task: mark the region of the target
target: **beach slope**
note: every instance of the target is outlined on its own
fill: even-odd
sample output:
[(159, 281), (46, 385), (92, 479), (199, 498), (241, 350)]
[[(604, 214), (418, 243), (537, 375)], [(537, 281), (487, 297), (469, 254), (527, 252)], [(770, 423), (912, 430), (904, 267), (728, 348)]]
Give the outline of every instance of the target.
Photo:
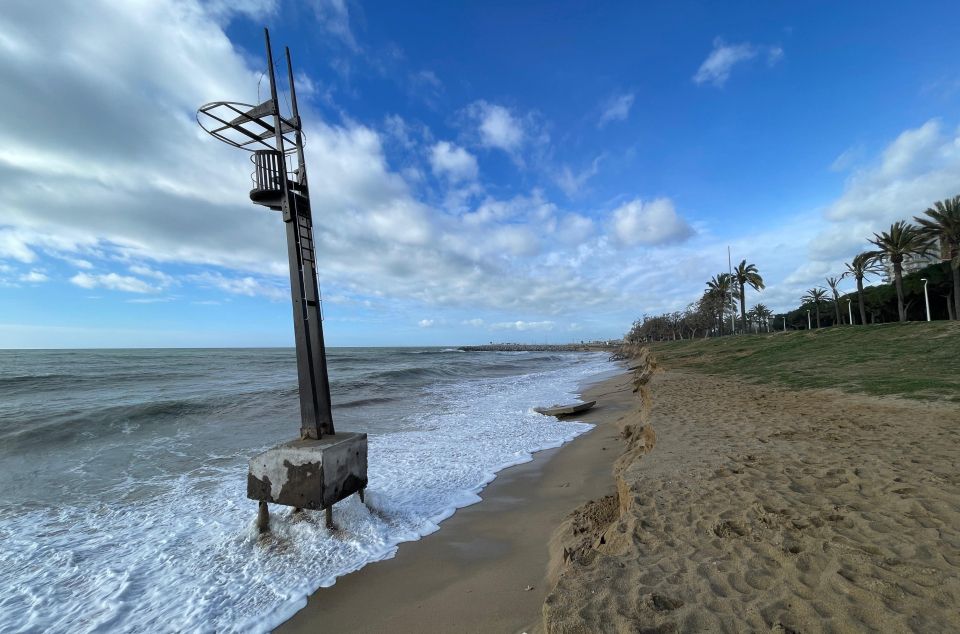
[(548, 632), (801, 631), (958, 631), (960, 623), (960, 485), (960, 406), (943, 399), (926, 401), (876, 397), (829, 390), (791, 389), (687, 370), (655, 368), (644, 354), (637, 371), (638, 402), (619, 424), (626, 436), (626, 451), (615, 467), (618, 494), (613, 513), (596, 514), (601, 498), (583, 507), (555, 534), (554, 574), (557, 584), (544, 603), (543, 624)]

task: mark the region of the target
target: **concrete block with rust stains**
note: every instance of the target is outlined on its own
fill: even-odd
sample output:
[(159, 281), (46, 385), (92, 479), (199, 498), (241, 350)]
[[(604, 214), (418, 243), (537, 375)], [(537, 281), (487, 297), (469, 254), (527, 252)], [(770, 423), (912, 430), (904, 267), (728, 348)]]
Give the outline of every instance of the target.
[(249, 498), (266, 502), (315, 510), (326, 508), (367, 486), (367, 437), (366, 433), (340, 432), (318, 439), (296, 440), (282, 444), (256, 456), (249, 461), (248, 485), (247, 494)]

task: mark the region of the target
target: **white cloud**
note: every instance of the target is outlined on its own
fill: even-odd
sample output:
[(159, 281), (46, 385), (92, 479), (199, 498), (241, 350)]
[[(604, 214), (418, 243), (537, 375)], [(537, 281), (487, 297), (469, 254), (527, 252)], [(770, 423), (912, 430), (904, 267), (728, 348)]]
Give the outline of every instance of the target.
[(431, 166), (435, 175), (448, 177), (451, 181), (472, 180), (477, 177), (478, 169), (476, 158), (464, 149), (445, 141), (440, 141), (431, 148), (430, 159)]
[(775, 65), (783, 56), (783, 50), (779, 46), (767, 47), (757, 46), (750, 43), (727, 44), (720, 38), (716, 38), (713, 43), (713, 48), (696, 73), (693, 77), (693, 81), (698, 84), (710, 83), (716, 86), (723, 86), (729, 78), (734, 67), (739, 64), (753, 59), (762, 53), (766, 53), (768, 65)]
[(873, 232), (886, 228), (894, 221), (919, 215), (935, 202), (960, 193), (960, 129), (945, 130), (940, 120), (933, 119), (916, 128), (907, 129), (890, 142), (873, 162), (868, 161), (846, 179), (843, 193), (824, 208), (823, 215), (828, 223), (810, 243), (810, 257), (820, 262), (836, 264), (851, 257), (865, 248)]
[(158, 290), (145, 281), (131, 276), (123, 276), (113, 272), (106, 274), (90, 274), (83, 272), (79, 272), (69, 280), (74, 285), (87, 289), (100, 288), (124, 292), (141, 293), (152, 293)]
[(960, 130), (944, 131), (940, 120), (932, 119), (917, 128), (905, 130), (885, 148), (877, 162), (852, 174), (846, 182), (843, 194), (826, 208), (826, 217), (834, 221), (853, 219), (868, 221), (879, 227), (901, 218), (916, 215), (928, 208), (933, 201), (957, 194), (960, 190)]
[(622, 246), (645, 245), (656, 245), (682, 241), (694, 234), (693, 230), (676, 211), (671, 200), (667, 198), (658, 198), (646, 203), (638, 198), (624, 204), (614, 210), (611, 215), (611, 224), (613, 237)]
[(626, 120), (629, 115), (636, 96), (632, 93), (618, 95), (611, 98), (603, 105), (601, 114), (598, 123), (598, 127), (603, 127), (609, 122)]
[(864, 149), (858, 146), (848, 148), (835, 158), (829, 167), (830, 171), (837, 172), (844, 172), (851, 168), (861, 157)]
[(27, 273), (20, 276), (19, 279), (21, 282), (30, 283), (40, 283), (48, 281), (49, 277), (41, 271), (33, 270)]
[(227, 22), (234, 14), (239, 13), (256, 20), (261, 20), (268, 17), (276, 12), (277, 6), (276, 0), (207, 0), (206, 8), (215, 18)]
[(166, 287), (176, 283), (176, 280), (168, 274), (144, 265), (133, 265), (129, 267), (130, 272), (143, 277), (148, 277), (154, 279), (161, 287)]
[(481, 100), (474, 103), (468, 108), (468, 112), (477, 120), (481, 144), (487, 147), (498, 148), (507, 152), (512, 153), (519, 149), (525, 138), (525, 133), (522, 121), (513, 115), (510, 110), (503, 106), (486, 102)]
[(166, 303), (174, 300), (176, 298), (170, 297), (149, 297), (145, 298), (137, 298), (125, 300), (127, 303), (138, 304), (143, 304)]
[(593, 234), (594, 228), (594, 223), (592, 219), (575, 213), (565, 215), (561, 218), (555, 230), (555, 234), (560, 241), (566, 244), (578, 244), (583, 242)]
[(289, 287), (282, 287), (250, 276), (236, 277), (229, 277), (217, 272), (207, 272), (188, 276), (189, 280), (203, 287), (216, 288), (231, 294), (253, 297), (262, 296), (274, 301), (279, 301), (290, 297)]
[(547, 220), (558, 211), (556, 205), (548, 201), (541, 190), (534, 190), (529, 196), (519, 195), (507, 200), (502, 200), (490, 197), (485, 198), (476, 209), (463, 215), (464, 225), (471, 229), (479, 225), (507, 222), (515, 224), (524, 220), (541, 224)]
[(511, 225), (506, 225), (493, 230), (489, 238), (492, 251), (515, 256), (527, 256), (536, 254), (539, 250), (539, 240), (534, 230), (530, 227)]
[(434, 72), (430, 70), (422, 70), (413, 74), (414, 82), (420, 85), (428, 85), (438, 90), (443, 88), (443, 84)]
[(569, 197), (574, 197), (581, 191), (588, 181), (599, 172), (599, 167), (603, 154), (594, 159), (588, 167), (575, 174), (567, 165), (563, 167), (554, 179), (560, 189)]
[(93, 264), (87, 260), (79, 258), (67, 257), (63, 257), (64, 260), (75, 267), (81, 269), (88, 270), (93, 268)]
[(733, 248), (738, 252), (758, 263), (768, 284), (762, 300), (780, 309), (795, 307), (804, 289), (823, 284), (825, 276), (841, 274), (845, 262), (868, 247), (868, 239), (874, 232), (888, 227), (894, 221), (919, 215), (934, 202), (960, 193), (960, 130), (947, 128), (935, 118), (915, 128), (905, 130), (895, 138), (875, 157), (867, 157), (859, 147), (849, 152), (864, 155), (846, 181), (842, 192), (825, 206), (803, 213), (764, 233), (745, 236)]
[(475, 318), (473, 319), (465, 320), (460, 323), (463, 325), (467, 325), (475, 327), (479, 327), (484, 326), (485, 322), (482, 318)]
[(540, 321), (525, 321), (519, 320), (511, 322), (501, 322), (490, 325), (494, 329), (511, 329), (519, 331), (538, 330), (552, 330), (556, 322), (550, 320)]
[(338, 39), (350, 49), (354, 51), (360, 50), (350, 26), (350, 20), (349, 9), (345, 0), (311, 0), (317, 18), (320, 24), (321, 28)]
[[(68, 3), (39, 22), (28, 0), (6, 1), (0, 46), (0, 83), (19, 87), (6, 96), (0, 124), (0, 257), (32, 265), (43, 253), (76, 263), (73, 285), (152, 294), (181, 283), (211, 288), (235, 295), (288, 299), (285, 230), (278, 216), (249, 203), (249, 163), (244, 155), (200, 133), (194, 118), (197, 105), (219, 99), (255, 101), (261, 60), (234, 46), (223, 31), (222, 16), (211, 15), (204, 4), (188, 0), (158, 0), (140, 5), (95, 0), (79, 5)], [(605, 282), (603, 270), (591, 260), (601, 249), (590, 218), (559, 208), (537, 189), (505, 199), (486, 195), (477, 182), (459, 181), (449, 191), (475, 186), (454, 211), (427, 203), (388, 160), (384, 144), (432, 147), (429, 131), (392, 119), (393, 134), (382, 134), (345, 116), (341, 124), (320, 116), (307, 98), (299, 105), (307, 127), (307, 157), (316, 223), (317, 252), (322, 254), (321, 289), (418, 304), (500, 311), (509, 316), (536, 305), (535, 321), (566, 311), (616, 306), (624, 290)], [(471, 131), (478, 143), (514, 153), (546, 139), (533, 114), (519, 115), (503, 106), (474, 104)], [(134, 267), (124, 273), (97, 273), (106, 261)], [(188, 276), (170, 274), (171, 263), (209, 272)]]
[(397, 143), (405, 149), (410, 150), (416, 146), (416, 143), (412, 136), (412, 130), (405, 120), (400, 115), (392, 114), (384, 118), (384, 129), (387, 135), (388, 139)]
[(435, 322), (435, 320), (431, 319), (422, 319), (418, 322), (418, 326), (422, 328), (428, 328), (433, 326)]
[(33, 263), (36, 259), (36, 255), (27, 242), (26, 237), (19, 232), (11, 230), (0, 230), (0, 258), (11, 258), (26, 263)]
[(411, 95), (420, 99), (428, 106), (432, 108), (437, 108), (438, 102), (444, 93), (444, 87), (442, 82), (432, 70), (423, 70), (409, 74), (406, 88)]

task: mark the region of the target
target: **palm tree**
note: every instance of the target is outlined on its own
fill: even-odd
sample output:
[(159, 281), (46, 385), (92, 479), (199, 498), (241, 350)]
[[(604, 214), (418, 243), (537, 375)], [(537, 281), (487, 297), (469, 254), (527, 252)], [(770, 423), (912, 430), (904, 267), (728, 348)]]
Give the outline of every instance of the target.
[(866, 324), (866, 313), (863, 295), (863, 281), (869, 275), (880, 274), (883, 270), (881, 266), (871, 257), (870, 253), (865, 252), (859, 254), (853, 258), (852, 262), (846, 264), (847, 270), (841, 277), (852, 276), (856, 279), (859, 309), (861, 318), (861, 324)]
[(758, 322), (758, 328), (765, 328), (769, 333), (769, 319), (773, 314), (771, 310), (767, 308), (764, 304), (759, 303), (753, 307), (752, 312), (756, 315)]
[(726, 273), (719, 273), (707, 282), (707, 292), (716, 307), (718, 311), (719, 332), (722, 337), (723, 331), (724, 313), (728, 305), (732, 304), (732, 278), (730, 274)]
[(925, 217), (915, 217), (916, 222), (920, 225), (920, 231), (932, 241), (939, 241), (941, 245), (946, 246), (952, 274), (954, 311), (955, 319), (960, 319), (960, 195), (955, 197), (934, 203), (934, 207), (927, 209), (924, 213)]
[(820, 329), (820, 304), (826, 295), (827, 290), (820, 287), (815, 287), (807, 291), (805, 295), (801, 297), (801, 303), (812, 303), (815, 305), (816, 315), (816, 327)]
[(869, 241), (880, 248), (876, 251), (870, 252), (871, 256), (880, 259), (889, 261), (893, 265), (895, 286), (897, 294), (899, 321), (906, 321), (906, 312), (904, 301), (902, 283), (902, 263), (905, 258), (912, 255), (925, 255), (929, 249), (929, 237), (916, 226), (901, 220), (891, 225), (889, 232), (874, 233), (874, 239)]
[(736, 281), (739, 292), (740, 307), (742, 320), (742, 327), (745, 332), (746, 329), (745, 287), (749, 285), (756, 291), (766, 288), (757, 268), (754, 264), (748, 264), (744, 258), (734, 271), (733, 277)]
[(835, 308), (836, 320), (836, 325), (843, 325), (839, 304), (839, 295), (837, 287), (842, 278), (842, 274), (840, 277), (830, 277), (826, 278), (826, 281), (833, 294)]
[[(755, 323), (758, 324), (760, 319), (755, 309), (756, 308), (752, 308), (746, 312), (746, 316), (752, 331)], [(746, 329), (743, 330), (746, 332)]]

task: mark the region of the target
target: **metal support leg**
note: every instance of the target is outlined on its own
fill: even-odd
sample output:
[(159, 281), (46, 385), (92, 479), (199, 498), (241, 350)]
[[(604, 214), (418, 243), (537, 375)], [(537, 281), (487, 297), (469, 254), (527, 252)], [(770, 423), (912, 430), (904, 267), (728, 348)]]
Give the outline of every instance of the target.
[(332, 506), (333, 505), (326, 507), (325, 511), (326, 523), (326, 527), (331, 530), (335, 528), (333, 523)]
[(269, 520), (269, 511), (267, 501), (260, 500), (259, 505), (257, 519), (257, 527), (260, 533), (266, 533), (270, 531)]
[(364, 488), (360, 488), (358, 492), (359, 497), (361, 501), (361, 503), (365, 503), (365, 495), (364, 497), (365, 490)]

